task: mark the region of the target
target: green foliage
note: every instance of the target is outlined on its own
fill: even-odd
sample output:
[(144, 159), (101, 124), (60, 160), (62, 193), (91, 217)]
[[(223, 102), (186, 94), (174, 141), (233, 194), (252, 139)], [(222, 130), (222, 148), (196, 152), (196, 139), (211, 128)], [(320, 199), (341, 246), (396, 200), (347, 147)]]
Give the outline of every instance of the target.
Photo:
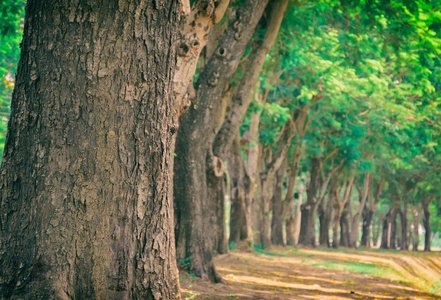
[(17, 67), (20, 51), (19, 45), (22, 37), (22, 32), (24, 12), (24, 1), (10, 0), (4, 0), (0, 9), (0, 119), (0, 157), (2, 157), (5, 140), (7, 125), (9, 119), (11, 98), (14, 85), (14, 78)]

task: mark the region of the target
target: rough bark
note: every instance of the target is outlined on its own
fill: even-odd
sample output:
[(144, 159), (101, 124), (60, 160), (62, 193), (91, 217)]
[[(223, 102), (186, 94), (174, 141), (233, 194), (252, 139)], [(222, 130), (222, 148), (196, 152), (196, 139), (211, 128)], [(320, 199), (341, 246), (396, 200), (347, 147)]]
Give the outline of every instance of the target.
[(276, 173), (275, 185), (272, 200), (272, 208), (271, 231), (271, 240), (274, 245), (284, 245), (283, 226), (285, 222), (285, 201), (282, 200), (283, 192), (283, 186), (285, 178), (286, 166), (286, 159), (285, 161)]
[(218, 1), (210, 0), (197, 0), (190, 11), (189, 4), (184, 6), (184, 14), (188, 14), (182, 20), (180, 26), (178, 46), (178, 54), (174, 79), (174, 86), (173, 95), (175, 103), (176, 114), (180, 115), (188, 109), (192, 101), (196, 96), (193, 84), (193, 79), (201, 52), (207, 44), (209, 37), (210, 29), (221, 20), (229, 4), (229, 0), (222, 0)]
[(357, 212), (352, 216), (351, 221), (351, 230), (349, 240), (349, 246), (353, 248), (357, 247), (358, 238), (359, 234), (359, 225), (363, 209), (364, 210), (365, 205), (369, 190), (369, 186), (373, 179), (370, 178), (374, 176), (367, 173), (366, 173), (364, 177), (363, 188), (363, 192), (361, 193), (361, 189), (359, 189), (359, 197), (360, 203), (358, 207)]
[(274, 0), (269, 6), (269, 15), (266, 28), (265, 36), (262, 41), (258, 41), (254, 43), (253, 48), (249, 56), (247, 64), (242, 77), (232, 99), (232, 104), (228, 111), (227, 115), (223, 124), (216, 136), (213, 147), (213, 154), (224, 160), (233, 142), (236, 132), (238, 131), (247, 110), (252, 99), (255, 87), (257, 83), (260, 72), (264, 64), (266, 56), (270, 50), (277, 36), (286, 8), (290, 0)]
[(176, 39), (180, 8), (177, 1), (129, 1), (118, 2), (60, 1), (28, 1), (22, 49), (13, 99), (11, 117), (1, 169), (0, 299), (180, 299), (180, 294), (174, 247), (171, 175), (173, 164), (171, 153), (173, 141), (175, 115), (171, 97), (176, 56)]
[[(269, 0), (246, 0), (238, 8), (236, 12), (231, 14), (229, 25), (225, 30), (219, 41), (218, 46), (200, 75), (196, 87), (196, 100), (180, 118), (180, 125), (176, 145), (176, 157), (174, 182), (175, 194), (175, 204), (177, 219), (176, 235), (177, 245), (177, 254), (179, 259), (188, 261), (188, 269), (198, 276), (216, 282), (221, 280), (214, 268), (212, 257), (214, 242), (210, 235), (210, 224), (221, 222), (210, 220), (213, 215), (212, 208), (220, 205), (216, 203), (225, 199), (215, 198), (216, 192), (209, 191), (209, 180), (224, 181), (220, 177), (224, 176), (223, 161), (214, 155), (212, 145), (216, 132), (213, 120), (218, 112), (224, 90), (236, 68), (252, 34)], [(222, 219), (220, 215), (214, 218)], [(210, 183), (214, 187), (219, 185)]]

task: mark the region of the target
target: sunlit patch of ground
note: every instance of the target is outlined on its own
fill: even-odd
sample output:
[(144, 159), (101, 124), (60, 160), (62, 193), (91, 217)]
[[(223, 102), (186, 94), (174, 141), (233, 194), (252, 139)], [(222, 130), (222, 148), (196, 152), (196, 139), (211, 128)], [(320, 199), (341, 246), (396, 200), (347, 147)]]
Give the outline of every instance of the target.
[(276, 247), (261, 253), (246, 251), (234, 251), (229, 254), (217, 256), (215, 262), (217, 269), (227, 284), (211, 284), (187, 274), (181, 274), (182, 299), (312, 299), (335, 300), (364, 299), (406, 299), (410, 300), (441, 299), (441, 264), (440, 253), (420, 253), (389, 251), (361, 250), (319, 250), (297, 249), (290, 247)]

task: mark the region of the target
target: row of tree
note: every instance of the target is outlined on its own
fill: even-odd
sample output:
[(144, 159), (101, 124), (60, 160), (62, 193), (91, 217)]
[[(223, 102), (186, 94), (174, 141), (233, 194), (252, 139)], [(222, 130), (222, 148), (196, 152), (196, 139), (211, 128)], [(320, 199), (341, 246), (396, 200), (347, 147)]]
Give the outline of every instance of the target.
[[(0, 289), (2, 297), (72, 298), (165, 299), (179, 298), (176, 262), (196, 275), (215, 282), (222, 281), (213, 264), (213, 253), (227, 253), (229, 244), (243, 240), (261, 247), (285, 243), (315, 246), (317, 216), (320, 224), (320, 245), (357, 247), (360, 223), (362, 227), (361, 245), (369, 246), (371, 225), (380, 204), (390, 208), (383, 220), (383, 248), (395, 248), (397, 230), (396, 215), (401, 215), (400, 247), (406, 250), (409, 244), (407, 215), (422, 204), (426, 232), (430, 238), (429, 204), (438, 199), (440, 165), (439, 129), (441, 17), (439, 3), (429, 0), (406, 3), (391, 1), (319, 1), (291, 2), (287, 0), (189, 1), (128, 1), (116, 4), (66, 3), (49, 4), (32, 0), (27, 5), (21, 56), (16, 78), (1, 173)], [(231, 201), (230, 234), (227, 238), (225, 200), (229, 191)]]

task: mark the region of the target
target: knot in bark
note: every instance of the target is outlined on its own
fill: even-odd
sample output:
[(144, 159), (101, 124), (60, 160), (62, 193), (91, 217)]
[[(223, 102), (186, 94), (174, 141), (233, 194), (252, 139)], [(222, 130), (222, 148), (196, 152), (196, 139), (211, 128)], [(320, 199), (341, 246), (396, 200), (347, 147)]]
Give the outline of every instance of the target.
[(215, 156), (211, 156), (209, 161), (209, 165), (213, 173), (216, 177), (220, 177), (224, 175), (225, 171), (223, 162), (219, 157)]
[(221, 58), (224, 58), (226, 56), (227, 52), (227, 50), (223, 47), (218, 47), (216, 51), (216, 55)]

